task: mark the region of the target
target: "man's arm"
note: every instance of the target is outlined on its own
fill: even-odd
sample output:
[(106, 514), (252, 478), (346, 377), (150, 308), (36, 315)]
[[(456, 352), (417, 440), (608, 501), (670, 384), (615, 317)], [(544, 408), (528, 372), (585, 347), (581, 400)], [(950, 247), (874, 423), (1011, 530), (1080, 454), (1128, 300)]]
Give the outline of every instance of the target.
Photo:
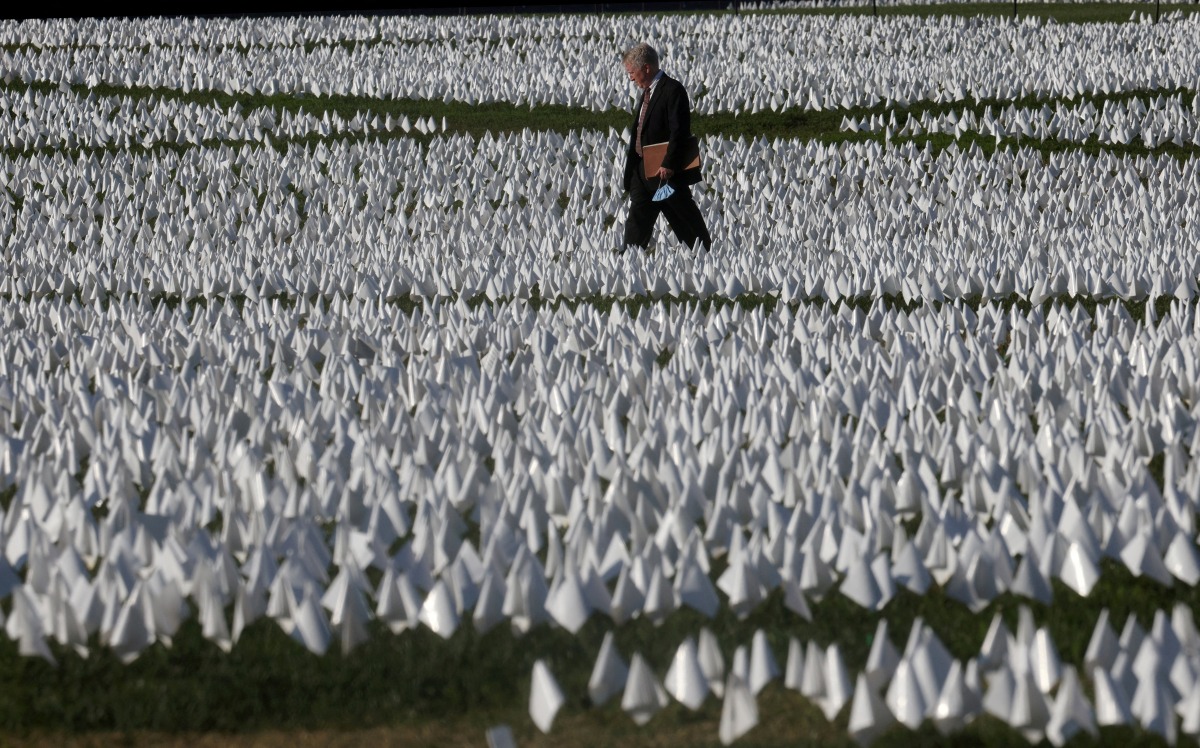
[(633, 119), (630, 128), (630, 138), (627, 146), (625, 166), (622, 181), (624, 191), (629, 191), (631, 182), (636, 176), (636, 172), (641, 166), (637, 166), (635, 144), (638, 115), (638, 105), (634, 104)]
[(660, 174), (663, 179), (670, 179), (676, 171), (681, 170), (686, 164), (680, 163), (686, 139), (690, 136), (690, 104), (687, 93), (682, 84), (677, 83), (669, 90), (669, 96), (664, 102), (667, 106), (667, 117), (669, 134), (667, 151)]

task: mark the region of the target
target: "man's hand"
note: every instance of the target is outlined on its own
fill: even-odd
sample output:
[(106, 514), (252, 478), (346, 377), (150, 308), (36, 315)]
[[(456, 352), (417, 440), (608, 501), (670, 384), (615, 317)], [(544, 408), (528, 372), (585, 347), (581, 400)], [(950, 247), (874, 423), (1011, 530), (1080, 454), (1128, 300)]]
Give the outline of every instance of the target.
[(661, 166), (657, 173), (658, 178), (665, 181), (670, 180), (673, 176), (674, 172), (670, 169)]

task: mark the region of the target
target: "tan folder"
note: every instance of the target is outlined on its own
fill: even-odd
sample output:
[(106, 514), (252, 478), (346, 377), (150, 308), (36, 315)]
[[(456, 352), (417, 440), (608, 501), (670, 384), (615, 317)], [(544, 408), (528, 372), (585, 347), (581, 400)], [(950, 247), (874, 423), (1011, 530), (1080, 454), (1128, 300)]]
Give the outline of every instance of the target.
[[(648, 180), (654, 179), (663, 162), (667, 152), (668, 142), (656, 143), (658, 144), (644, 145), (642, 150), (643, 168), (644, 177)], [(683, 156), (687, 166), (681, 171), (689, 171), (693, 169), (699, 169), (701, 165), (698, 139), (692, 135), (684, 144)]]

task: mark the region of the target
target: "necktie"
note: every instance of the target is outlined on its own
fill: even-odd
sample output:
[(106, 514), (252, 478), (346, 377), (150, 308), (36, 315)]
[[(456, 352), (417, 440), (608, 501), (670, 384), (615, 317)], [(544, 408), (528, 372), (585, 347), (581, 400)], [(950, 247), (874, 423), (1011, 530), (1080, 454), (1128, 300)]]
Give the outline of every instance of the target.
[(648, 87), (643, 95), (643, 100), (639, 116), (635, 144), (635, 150), (639, 157), (642, 155), (642, 128), (648, 107), (650, 96), (650, 90)]

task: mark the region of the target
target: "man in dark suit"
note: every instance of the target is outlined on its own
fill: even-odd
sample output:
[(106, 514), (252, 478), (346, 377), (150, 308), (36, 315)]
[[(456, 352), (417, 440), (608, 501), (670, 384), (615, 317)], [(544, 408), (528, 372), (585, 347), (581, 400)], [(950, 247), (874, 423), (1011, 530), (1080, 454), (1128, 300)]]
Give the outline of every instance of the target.
[[(683, 152), (685, 143), (690, 137), (690, 103), (683, 84), (660, 71), (658, 53), (646, 43), (639, 43), (625, 52), (622, 61), (630, 80), (644, 92), (634, 109), (634, 127), (627, 154), (623, 184), (630, 197), (630, 209), (624, 232), (624, 244), (646, 248), (649, 244), (658, 214), (665, 214), (672, 230), (681, 241), (693, 248), (698, 240), (707, 249), (711, 244), (711, 238), (703, 218), (690, 192), (689, 185), (700, 181), (698, 171), (684, 172)], [(641, 146), (668, 142), (662, 167), (647, 180), (643, 172)], [(674, 192), (667, 200), (653, 201), (652, 197), (661, 184), (670, 184)]]

